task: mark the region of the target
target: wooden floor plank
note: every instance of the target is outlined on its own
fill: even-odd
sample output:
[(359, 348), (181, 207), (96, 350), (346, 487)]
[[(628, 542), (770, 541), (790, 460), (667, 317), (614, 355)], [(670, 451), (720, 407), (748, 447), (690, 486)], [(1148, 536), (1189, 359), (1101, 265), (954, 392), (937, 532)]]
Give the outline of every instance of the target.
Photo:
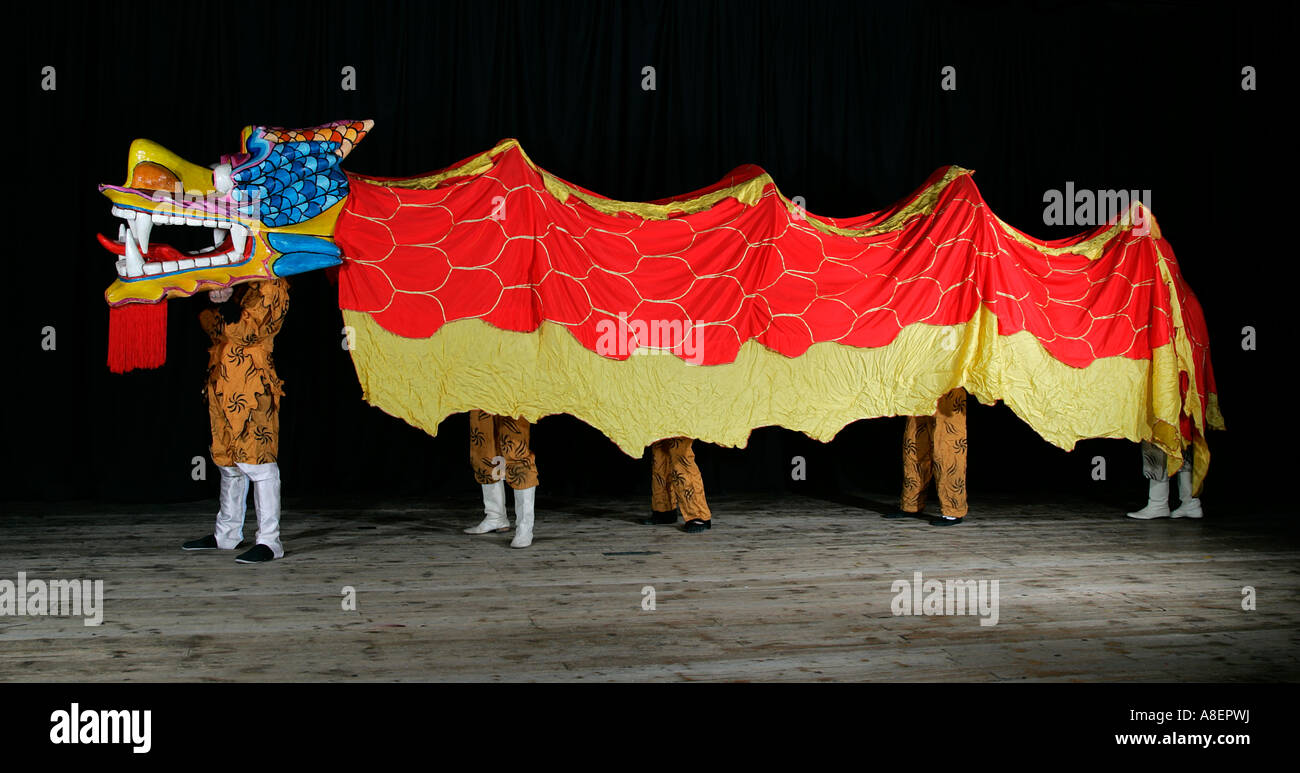
[[(232, 553), (183, 553), (178, 545), (211, 527), (210, 503), (142, 507), (19, 505), (0, 515), (0, 579), (102, 579), (105, 590), (102, 626), (67, 616), (0, 616), (0, 681), (653, 681), (1297, 681), (1300, 668), (1300, 539), (1278, 519), (1270, 521), (1135, 522), (1088, 504), (982, 503), (958, 528), (936, 529), (919, 520), (892, 521), (852, 504), (792, 496), (773, 498), (715, 498), (716, 529), (698, 536), (635, 523), (645, 504), (638, 500), (541, 500), (535, 546), (512, 551), (508, 535), (466, 536), (459, 531), (479, 518), (472, 502), (310, 506), (288, 502), (284, 515), (285, 560), (259, 566), (236, 565)], [(927, 580), (997, 580), (998, 624), (981, 626), (976, 615), (894, 615), (892, 585), (917, 573)], [(344, 586), (356, 589), (357, 609), (343, 609)], [(1255, 588), (1256, 609), (1242, 609), (1244, 586)], [(655, 590), (655, 610), (641, 608), (645, 586)]]

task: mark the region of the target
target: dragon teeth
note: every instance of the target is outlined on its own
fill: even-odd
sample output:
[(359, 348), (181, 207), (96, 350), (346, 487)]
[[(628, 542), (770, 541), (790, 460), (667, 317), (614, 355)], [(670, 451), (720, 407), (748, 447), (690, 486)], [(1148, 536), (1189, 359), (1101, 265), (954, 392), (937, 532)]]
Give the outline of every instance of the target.
[(240, 258), (243, 257), (248, 235), (248, 229), (243, 225), (236, 223), (232, 223), (230, 230), (233, 246), (232, 254)]
[(148, 268), (144, 262), (138, 246), (132, 233), (129, 230), (126, 234), (125, 245), (126, 249), (125, 256), (127, 271), (129, 276), (137, 277), (147, 272)]
[(134, 218), (131, 222), (132, 230), (142, 252), (147, 253), (149, 249), (151, 228), (152, 230), (153, 222), (150, 217), (145, 217), (142, 212), (142, 216)]
[[(222, 265), (241, 261), (248, 246), (249, 227), (236, 222), (225, 223), (206, 217), (206, 213), (171, 210), (144, 212), (113, 205), (111, 213), (125, 221), (119, 224), (118, 242), (125, 245), (125, 253), (115, 264), (116, 272), (123, 277), (153, 276), (174, 271)], [(206, 254), (221, 247), (229, 238), (232, 248), (226, 253), (192, 257), (177, 261), (148, 262), (143, 259), (150, 247), (152, 227), (158, 225), (188, 225), (212, 228), (213, 246), (200, 251)]]

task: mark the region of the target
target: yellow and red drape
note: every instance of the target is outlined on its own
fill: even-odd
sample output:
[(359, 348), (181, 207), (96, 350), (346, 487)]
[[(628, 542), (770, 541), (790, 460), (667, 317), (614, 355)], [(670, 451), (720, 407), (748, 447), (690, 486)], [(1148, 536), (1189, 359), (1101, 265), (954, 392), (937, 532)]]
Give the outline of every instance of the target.
[(1204, 316), (1154, 218), (1138, 204), (1116, 222), (1068, 239), (1040, 242), (994, 216), (967, 170), (948, 166), (893, 208), (856, 217), (834, 218), (808, 213), (783, 196), (761, 168), (742, 166), (715, 185), (683, 196), (647, 203), (615, 201), (570, 184), (535, 166), (515, 141), (506, 142), (436, 174), (406, 179), (352, 178), (352, 195), (338, 221), (336, 238), (347, 258), (341, 272), (340, 304), (359, 337), (353, 357), (367, 400), (432, 433), (446, 415), (475, 408), (534, 420), (551, 413), (570, 413), (592, 424), (634, 456), (653, 441), (678, 436), (743, 447), (752, 428), (778, 424), (828, 441), (847, 422), (879, 416), (931, 414), (939, 397), (960, 386), (985, 402), (1004, 400), (1045, 439), (1066, 448), (1091, 436), (1151, 440), (1166, 451), (1173, 470), (1193, 444), (1197, 488), (1208, 464), (1205, 429), (1221, 427)]

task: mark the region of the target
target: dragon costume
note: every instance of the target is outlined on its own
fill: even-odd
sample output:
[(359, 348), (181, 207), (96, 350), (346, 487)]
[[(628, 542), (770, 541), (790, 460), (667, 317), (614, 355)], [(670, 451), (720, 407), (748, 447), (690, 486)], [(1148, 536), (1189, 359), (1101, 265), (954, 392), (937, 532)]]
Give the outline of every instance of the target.
[[(761, 168), (742, 165), (713, 186), (649, 203), (612, 201), (537, 167), (512, 139), (433, 174), (393, 179), (346, 174), (339, 164), (373, 125), (359, 120), (300, 130), (247, 127), (238, 154), (223, 157), (215, 170), (190, 164), (148, 140), (132, 144), (125, 185), (100, 187), (126, 222), (117, 240), (100, 238), (121, 259), (106, 298), (121, 319), (112, 326), (114, 369), (157, 363), (156, 347), (131, 348), (143, 314), (123, 311), (224, 286), (338, 265), (344, 323), (356, 332), (352, 358), (367, 402), (434, 435), (444, 417), (473, 409), (535, 421), (548, 414), (568, 413), (594, 426), (632, 456), (658, 440), (683, 437), (743, 448), (753, 428), (777, 424), (827, 442), (850, 421), (890, 415), (932, 416), (941, 397), (960, 387), (982, 402), (1004, 401), (1044, 439), (1068, 450), (1081, 438), (1145, 439), (1164, 451), (1172, 475), (1190, 447), (1197, 491), (1210, 462), (1205, 431), (1221, 427), (1204, 315), (1155, 219), (1140, 201), (1109, 223), (1068, 239), (1037, 241), (997, 218), (983, 200), (968, 169), (939, 169), (916, 191), (889, 209), (845, 219), (815, 215), (786, 198)], [(150, 225), (164, 223), (212, 228), (219, 246), (205, 253), (181, 254), (151, 239)], [(171, 182), (183, 195), (155, 195)]]

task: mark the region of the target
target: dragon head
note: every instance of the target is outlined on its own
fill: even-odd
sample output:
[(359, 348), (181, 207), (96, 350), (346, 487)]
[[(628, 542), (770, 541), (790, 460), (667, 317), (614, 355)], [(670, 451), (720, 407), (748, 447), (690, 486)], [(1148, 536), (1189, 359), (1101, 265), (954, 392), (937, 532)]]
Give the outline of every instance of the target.
[[(190, 162), (154, 142), (140, 138), (131, 143), (124, 185), (99, 185), (99, 189), (112, 203), (112, 213), (123, 220), (115, 239), (99, 234), (99, 242), (117, 257), (117, 278), (104, 294), (110, 306), (159, 302), (255, 280), (287, 276), (341, 263), (341, 252), (332, 239), (336, 220), (349, 192), (348, 179), (339, 164), (374, 125), (372, 121), (341, 121), (301, 130), (254, 126), (243, 129), (240, 153), (225, 156), (209, 169)], [(154, 226), (184, 226), (210, 230), (213, 245), (185, 252), (156, 240)]]

